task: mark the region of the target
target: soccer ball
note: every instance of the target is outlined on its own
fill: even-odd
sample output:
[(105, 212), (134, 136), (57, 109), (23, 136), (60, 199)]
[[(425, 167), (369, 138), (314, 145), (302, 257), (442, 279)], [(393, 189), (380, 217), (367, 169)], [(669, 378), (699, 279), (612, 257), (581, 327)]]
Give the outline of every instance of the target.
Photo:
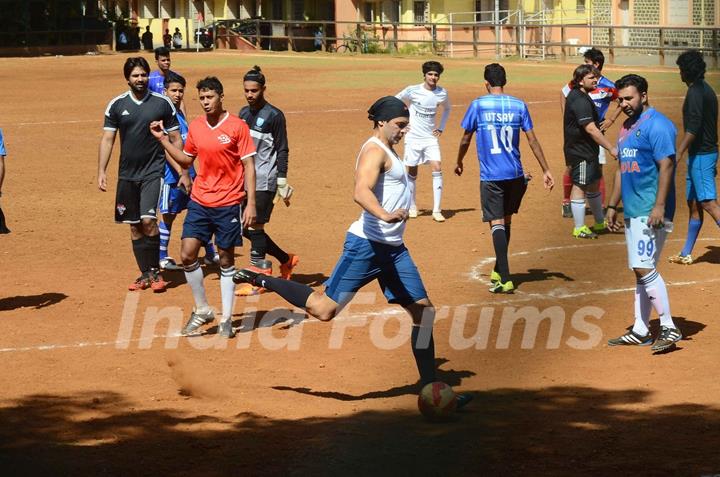
[(448, 418), (456, 409), (457, 401), (456, 394), (449, 385), (443, 382), (437, 381), (425, 385), (418, 396), (418, 407), (423, 416), (431, 420), (442, 420)]

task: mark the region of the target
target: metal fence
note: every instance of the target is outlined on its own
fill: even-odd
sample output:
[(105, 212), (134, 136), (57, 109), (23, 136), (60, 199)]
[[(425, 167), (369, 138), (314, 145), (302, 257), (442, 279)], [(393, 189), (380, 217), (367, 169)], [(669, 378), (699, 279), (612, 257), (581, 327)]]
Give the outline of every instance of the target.
[[(343, 53), (376, 53), (431, 54), (442, 56), (493, 56), (497, 58), (516, 56), (529, 59), (557, 58), (563, 60), (578, 53), (580, 48), (594, 46), (605, 50), (609, 63), (615, 63), (619, 56), (652, 54), (658, 64), (665, 64), (666, 56), (691, 48), (701, 50), (709, 59), (712, 67), (717, 68), (720, 45), (720, 27), (663, 27), (655, 25), (607, 25), (580, 23), (563, 23), (551, 24), (523, 21), (518, 15), (506, 14), (499, 22), (475, 21), (437, 23), (294, 21), (274, 21), (260, 19), (223, 21), (214, 22), (215, 47), (236, 48), (239, 42), (256, 49), (304, 51), (318, 50)], [(642, 41), (635, 39), (642, 36)]]

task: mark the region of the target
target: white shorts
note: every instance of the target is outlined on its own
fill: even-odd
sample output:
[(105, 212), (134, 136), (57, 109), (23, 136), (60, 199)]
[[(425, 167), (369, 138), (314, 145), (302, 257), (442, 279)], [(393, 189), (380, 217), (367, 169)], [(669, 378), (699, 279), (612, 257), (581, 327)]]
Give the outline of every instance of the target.
[(656, 229), (648, 226), (646, 222), (648, 217), (637, 217), (635, 218), (625, 219), (625, 234), (627, 247), (629, 268), (655, 269), (668, 233), (672, 231), (672, 222), (666, 220), (663, 228)]
[(607, 163), (606, 156), (606, 150), (601, 145), (599, 148), (599, 154), (598, 156), (599, 164), (603, 165)]
[(430, 161), (441, 161), (441, 157), (439, 144), (437, 142), (421, 145), (413, 145), (406, 143), (404, 153), (404, 164), (407, 166), (416, 166), (424, 164)]

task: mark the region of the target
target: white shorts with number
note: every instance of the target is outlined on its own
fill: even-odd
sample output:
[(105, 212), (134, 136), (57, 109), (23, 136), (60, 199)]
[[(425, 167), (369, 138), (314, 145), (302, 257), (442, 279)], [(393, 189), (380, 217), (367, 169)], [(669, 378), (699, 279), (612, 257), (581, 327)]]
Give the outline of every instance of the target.
[(639, 217), (633, 218), (625, 219), (625, 232), (628, 256), (629, 268), (655, 269), (668, 233), (672, 230), (672, 222), (666, 220), (664, 228), (652, 228), (647, 225), (647, 217)]
[(606, 152), (605, 148), (601, 147), (599, 147), (599, 154), (598, 156), (599, 164), (603, 165), (607, 163), (606, 156)]
[(436, 140), (436, 142), (427, 143), (418, 145), (406, 143), (404, 151), (404, 164), (407, 166), (416, 166), (424, 164), (430, 161), (441, 161), (441, 157), (439, 144)]

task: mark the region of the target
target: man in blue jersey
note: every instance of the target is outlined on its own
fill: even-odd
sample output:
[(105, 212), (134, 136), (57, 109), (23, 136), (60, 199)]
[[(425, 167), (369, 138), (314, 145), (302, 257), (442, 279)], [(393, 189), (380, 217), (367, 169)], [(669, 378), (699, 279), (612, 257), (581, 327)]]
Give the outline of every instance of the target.
[[(432, 334), (435, 312), (419, 273), (403, 241), (403, 237), (411, 201), (409, 181), (403, 164), (393, 148), (402, 138), (408, 128), (410, 114), (406, 105), (397, 97), (387, 96), (376, 101), (368, 111), (368, 117), (374, 124), (373, 134), (362, 147), (356, 163), (354, 199), (363, 209), (359, 219), (349, 227), (345, 240), (344, 251), (327, 282), (325, 292), (315, 291), (306, 285), (256, 272), (250, 268), (237, 271), (234, 278), (236, 283), (249, 283), (275, 292), (294, 306), (304, 308), (306, 312), (322, 321), (332, 320), (362, 287), (377, 279), (388, 302), (401, 305), (412, 317), (411, 345), (422, 385), (436, 381), (435, 349)], [(458, 395), (457, 406), (462, 407), (470, 401), (472, 395)]]
[(159, 94), (163, 94), (165, 78), (169, 73), (174, 73), (170, 68), (171, 64), (170, 51), (167, 47), (159, 47), (154, 50), (155, 59), (158, 69), (151, 72), (148, 79), (148, 89)]
[(624, 221), (629, 267), (633, 269), (636, 277), (635, 306), (635, 321), (631, 329), (623, 335), (608, 341), (609, 346), (632, 345), (649, 345), (654, 342), (649, 329), (650, 308), (655, 308), (660, 320), (660, 332), (651, 349), (655, 352), (664, 351), (674, 346), (683, 336), (672, 319), (666, 285), (656, 268), (667, 234), (672, 228), (672, 222), (675, 211), (675, 189), (674, 185), (676, 128), (670, 120), (648, 104), (648, 82), (641, 76), (630, 74), (623, 77), (616, 82), (621, 107), (628, 118), (624, 123), (618, 138), (618, 157), (619, 163), (607, 212), (608, 227), (614, 231), (620, 231), (622, 224), (617, 213), (617, 205), (622, 199), (624, 210)]
[[(2, 131), (0, 128), (0, 197), (2, 197), (2, 188), (4, 180), (5, 174), (5, 162), (6, 150), (3, 137)], [(0, 234), (5, 234), (10, 233), (10, 230), (7, 228), (4, 214), (0, 206)]]
[(534, 133), (532, 121), (526, 104), (520, 99), (504, 94), (504, 87), (507, 81), (505, 69), (498, 63), (486, 65), (484, 74), (485, 86), (489, 94), (476, 99), (470, 105), (461, 124), (465, 131), (460, 143), (455, 171), (459, 177), (463, 172), (463, 159), (470, 145), (473, 134), (477, 131), (477, 154), (480, 165), (480, 187), (483, 221), (490, 223), (496, 258), (496, 263), (492, 273), (490, 291), (494, 293), (512, 293), (515, 287), (509, 276), (508, 252), (512, 215), (518, 212), (530, 175), (524, 173), (520, 158), (519, 143), (520, 131), (525, 132), (531, 149), (543, 172), (543, 182), (546, 189), (551, 190), (554, 185), (554, 180), (545, 159), (541, 146)]
[(678, 148), (678, 159), (688, 152), (686, 186), (686, 194), (690, 215), (685, 246), (680, 253), (669, 258), (670, 262), (688, 265), (694, 263), (691, 254), (703, 223), (705, 211), (709, 214), (718, 226), (720, 226), (720, 205), (718, 204), (715, 180), (717, 172), (718, 150), (718, 101), (716, 93), (704, 79), (706, 67), (702, 53), (696, 50), (690, 50), (681, 54), (676, 62), (680, 68), (681, 80), (687, 84), (688, 89), (683, 106), (683, 124), (685, 132)]
[[(160, 234), (160, 268), (166, 270), (183, 270), (168, 253), (168, 247), (173, 223), (177, 214), (187, 209), (192, 182), (195, 176), (195, 172), (192, 166), (186, 171), (169, 156), (165, 156), (167, 160), (161, 187), (160, 199), (158, 208), (161, 215), (158, 225)], [(186, 84), (185, 78), (171, 71), (165, 78), (164, 92), (176, 108), (182, 103)], [(188, 124), (183, 112), (177, 109), (177, 115), (182, 142), (184, 145), (188, 132)], [(219, 262), (219, 256), (211, 242), (206, 245), (205, 263), (209, 265)]]

